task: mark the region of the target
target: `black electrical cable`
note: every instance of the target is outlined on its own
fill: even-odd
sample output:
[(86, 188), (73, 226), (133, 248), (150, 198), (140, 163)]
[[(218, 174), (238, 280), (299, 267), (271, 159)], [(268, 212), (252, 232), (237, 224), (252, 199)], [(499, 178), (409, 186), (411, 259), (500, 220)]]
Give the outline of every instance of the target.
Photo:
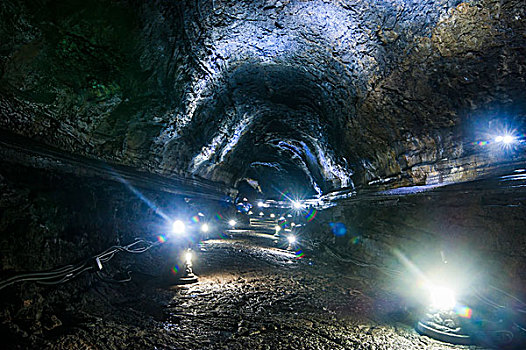
[(12, 284), (24, 281), (28, 281), (51, 280), (56, 279), (69, 274), (75, 273), (82, 268), (85, 264), (79, 265), (81, 266), (65, 269), (66, 268), (61, 268), (47, 272), (42, 272), (28, 273), (14, 276), (4, 281), (0, 282), (0, 290)]
[[(0, 290), (16, 283), (31, 281), (46, 285), (60, 284), (68, 281), (89, 270), (99, 270), (103, 262), (105, 263), (109, 261), (119, 252), (124, 252), (134, 254), (141, 254), (161, 243), (157, 242), (151, 242), (140, 239), (134, 242), (124, 246), (115, 245), (98, 254), (91, 257), (76, 265), (68, 265), (49, 271), (25, 273), (14, 276), (0, 282)], [(131, 276), (128, 278), (119, 282), (125, 282), (131, 280)]]

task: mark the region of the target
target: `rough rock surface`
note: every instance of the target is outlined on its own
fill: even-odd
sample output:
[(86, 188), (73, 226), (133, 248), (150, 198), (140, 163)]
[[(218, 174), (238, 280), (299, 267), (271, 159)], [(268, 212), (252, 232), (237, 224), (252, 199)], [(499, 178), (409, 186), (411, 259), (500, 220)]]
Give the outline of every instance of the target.
[[(447, 177), (459, 160), (473, 156), (480, 168), (495, 162), (487, 148), (472, 145), (492, 138), (484, 133), (502, 128), (522, 128), (525, 114), (525, 5), (523, 1), (472, 0), (400, 1), (180, 1), (172, 2), (102, 1), (38, 2), (7, 0), (0, 5), (1, 127), (57, 146), (62, 150), (130, 165), (163, 175), (190, 173), (233, 185), (245, 178), (259, 180), (266, 192), (277, 182), (289, 182), (291, 188), (309, 188), (308, 194), (389, 178), (399, 183), (422, 183), (439, 168)], [(456, 177), (473, 178), (472, 165)]]

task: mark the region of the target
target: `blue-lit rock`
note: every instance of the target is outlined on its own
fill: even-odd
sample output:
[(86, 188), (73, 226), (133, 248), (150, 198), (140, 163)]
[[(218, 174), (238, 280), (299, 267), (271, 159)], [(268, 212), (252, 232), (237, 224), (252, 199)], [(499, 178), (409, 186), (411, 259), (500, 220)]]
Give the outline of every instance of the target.
[[(469, 179), (493, 169), (492, 164), (501, 161), (481, 148), (468, 146), (476, 140), (473, 130), (496, 119), (510, 118), (519, 130), (524, 126), (524, 49), (524, 2), (463, 1), (266, 1), (238, 2), (224, 1), (172, 2), (163, 4), (122, 2), (116, 3), (72, 1), (55, 14), (52, 0), (30, 5), (9, 0), (1, 8), (2, 23), (12, 23), (1, 28), (2, 46), (1, 128), (54, 145), (65, 151), (129, 165), (166, 176), (191, 174), (233, 185), (243, 178), (255, 178), (267, 193), (275, 183), (286, 183), (314, 195), (343, 187), (381, 182), (395, 185), (432, 183), (440, 178)], [(278, 162), (281, 170), (263, 165)], [(457, 165), (476, 162), (477, 167)]]

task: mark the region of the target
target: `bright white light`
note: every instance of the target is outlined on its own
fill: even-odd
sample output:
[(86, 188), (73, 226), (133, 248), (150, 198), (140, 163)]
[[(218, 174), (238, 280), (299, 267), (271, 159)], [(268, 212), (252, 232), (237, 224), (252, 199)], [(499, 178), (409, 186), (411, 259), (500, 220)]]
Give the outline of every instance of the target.
[(209, 230), (209, 225), (206, 223), (204, 223), (201, 227), (201, 231), (204, 232), (208, 232)]
[(236, 221), (232, 219), (233, 220), (229, 220), (228, 224), (232, 227), (234, 227), (237, 223)]
[(276, 225), (275, 228), (276, 233), (280, 231), (281, 229), (282, 228), (278, 225)]
[(198, 212), (198, 216), (203, 217), (205, 216), (202, 212)]
[(287, 213), (287, 217), (289, 217), (289, 218), (293, 216), (289, 213), (288, 215)]
[(263, 202), (259, 202), (257, 203), (258, 207), (264, 207), (264, 203)]
[(293, 201), (293, 208), (298, 210), (302, 208), (303, 206), (300, 202), (296, 201)]
[(180, 235), (184, 233), (185, 231), (185, 224), (181, 220), (177, 220), (173, 222), (172, 227), (172, 232), (175, 234)]
[(431, 299), (431, 307), (442, 310), (452, 310), (456, 304), (455, 294), (453, 290), (449, 288), (440, 286), (430, 285), (428, 288), (430, 293)]
[(253, 213), (254, 212), (250, 211), (249, 210), (248, 215), (252, 215)]
[(271, 213), (270, 216), (271, 218), (275, 218), (275, 214), (273, 213)]
[(294, 244), (296, 241), (296, 237), (293, 235), (289, 235), (287, 238), (287, 239), (289, 243), (290, 244)]
[(504, 135), (500, 135), (495, 137), (494, 140), (497, 143), (503, 143), (507, 145), (508, 145), (514, 142), (516, 137), (510, 134), (506, 134)]
[(291, 224), (291, 227), (294, 227), (296, 225), (293, 221)]
[(192, 253), (191, 251), (187, 251), (185, 254), (185, 259), (187, 264), (190, 264), (192, 261)]
[(278, 220), (285, 220), (285, 217), (281, 216)]
[(264, 216), (264, 214), (265, 213), (261, 212), (260, 211), (259, 216)]
[(502, 140), (505, 144), (509, 144), (513, 142), (514, 141), (514, 137), (510, 135), (505, 135)]

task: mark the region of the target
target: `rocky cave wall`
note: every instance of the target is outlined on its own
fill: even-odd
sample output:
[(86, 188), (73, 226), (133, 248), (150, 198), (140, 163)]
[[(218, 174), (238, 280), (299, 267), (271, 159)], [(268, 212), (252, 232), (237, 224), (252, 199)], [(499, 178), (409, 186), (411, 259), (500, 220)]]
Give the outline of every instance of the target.
[[(198, 203), (190, 198), (163, 192), (131, 187), (125, 184), (92, 176), (76, 176), (55, 171), (38, 170), (2, 161), (0, 167), (0, 274), (3, 280), (20, 272), (44, 271), (83, 261), (116, 245), (127, 245), (140, 238), (155, 242), (161, 236), (170, 232), (171, 224), (159, 212), (171, 218), (179, 217), (186, 220), (202, 211), (210, 217), (217, 213), (230, 213), (229, 208), (220, 205), (215, 201), (200, 199)], [(75, 310), (67, 311), (72, 300), (82, 301), (83, 291), (94, 288), (101, 283), (95, 273), (86, 272), (56, 289), (34, 283), (16, 284), (2, 290), (2, 300), (0, 304), (1, 333), (19, 345), (28, 344), (57, 326), (54, 315), (58, 312), (75, 314)], [(184, 246), (175, 249), (173, 245), (161, 245), (148, 252), (136, 255), (119, 252), (110, 262), (102, 264), (105, 278), (118, 280), (129, 278), (125, 271), (131, 271), (134, 278), (145, 276), (165, 276), (178, 260)]]
[[(513, 183), (512, 175), (505, 179), (496, 178), (441, 187), (429, 192), (424, 191), (405, 194), (366, 195), (341, 201), (337, 206), (320, 212), (308, 232), (342, 257), (343, 262), (369, 264), (388, 271), (398, 271), (394, 278), (387, 278), (380, 272), (380, 279), (387, 279), (387, 285), (403, 294), (412, 289), (417, 289), (419, 277), (400, 257), (400, 253), (431, 279), (440, 268), (446, 271), (450, 279), (467, 290), (474, 286), (482, 287), (492, 284), (522, 297), (526, 296), (526, 235), (526, 195), (523, 187)], [(521, 173), (513, 176), (523, 177), (524, 168)]]
[(257, 178), (269, 193), (274, 177), (298, 187), (310, 188), (307, 194), (317, 194), (338, 188), (384, 181), (397, 185), (444, 181), (473, 178), (487, 171), (499, 159), (479, 142), (491, 140), (490, 133), (501, 128), (520, 128), (524, 123), (525, 103), (525, 6), (523, 1), (394, 1), (155, 1), (44, 1), (40, 2), (9, 0), (1, 4), (0, 50), (1, 128), (56, 146), (62, 150), (166, 175), (189, 173), (232, 185), (244, 178)]

